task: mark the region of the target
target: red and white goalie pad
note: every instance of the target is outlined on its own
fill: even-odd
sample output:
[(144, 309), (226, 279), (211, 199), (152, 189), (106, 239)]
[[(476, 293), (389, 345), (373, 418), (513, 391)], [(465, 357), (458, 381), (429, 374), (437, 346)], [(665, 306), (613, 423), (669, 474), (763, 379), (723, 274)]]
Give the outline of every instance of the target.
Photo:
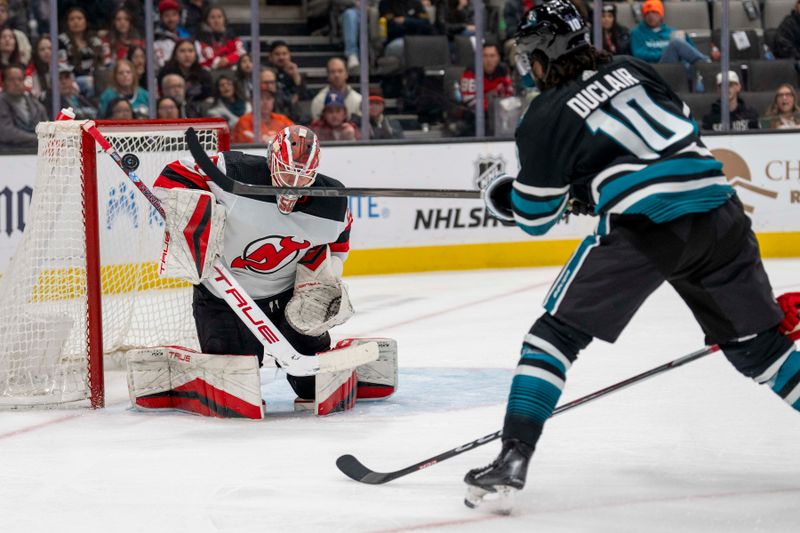
[(295, 411), (312, 410), (315, 415), (324, 416), (352, 409), (355, 405), (356, 397), (356, 386), (357, 382), (356, 371), (351, 369), (343, 371), (320, 374), (315, 375), (315, 400), (295, 399)]
[(205, 354), (177, 346), (167, 346), (135, 350), (128, 353), (128, 389), (133, 408), (143, 410), (168, 409), (183, 411), (213, 417), (262, 419), (264, 415), (261, 393), (258, 360), (255, 355), (219, 355)]
[(354, 313), (345, 285), (341, 279), (343, 264), (342, 260), (331, 254), (327, 245), (310, 249), (297, 266), (294, 294), (286, 306), (285, 315), (290, 325), (299, 332), (311, 336), (321, 336), (332, 327), (346, 322)]
[(357, 400), (378, 400), (388, 398), (396, 391), (398, 371), (397, 358), (397, 344), (394, 339), (382, 338), (362, 338), (340, 340), (333, 349), (339, 349), (373, 342), (378, 344), (379, 356), (376, 361), (359, 366), (354, 370), (347, 370), (334, 373), (318, 374), (315, 378), (315, 401), (297, 399), (295, 403), (295, 410), (313, 410), (314, 414), (321, 416), (352, 409)]
[(196, 284), (209, 277), (213, 272), (212, 264), (223, 251), (223, 236), (225, 220), (225, 208), (217, 203), (212, 193), (200, 190), (176, 188), (159, 191), (166, 217), (166, 231), (169, 236), (165, 241), (161, 267), (159, 272), (161, 276), (184, 279), (192, 283)]
[(389, 338), (356, 338), (340, 340), (336, 345), (337, 348), (364, 344), (368, 342), (377, 342), (379, 350), (379, 355), (376, 361), (361, 365), (356, 368), (357, 378), (357, 400), (376, 400), (388, 398), (395, 393), (398, 381), (398, 374), (397, 341)]

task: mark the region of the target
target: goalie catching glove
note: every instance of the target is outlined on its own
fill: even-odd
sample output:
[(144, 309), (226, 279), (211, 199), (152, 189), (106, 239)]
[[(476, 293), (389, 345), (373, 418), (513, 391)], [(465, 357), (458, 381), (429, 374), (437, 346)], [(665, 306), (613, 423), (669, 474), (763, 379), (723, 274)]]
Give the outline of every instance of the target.
[(297, 266), (294, 294), (286, 306), (285, 315), (288, 322), (295, 330), (305, 335), (314, 336), (322, 335), (332, 327), (346, 322), (354, 313), (346, 288), (341, 279), (343, 264), (342, 260), (332, 254), (326, 245), (310, 249)]
[(176, 188), (159, 191), (166, 217), (166, 231), (168, 236), (165, 240), (161, 266), (159, 274), (164, 277), (180, 278), (196, 284), (209, 277), (213, 272), (212, 265), (217, 257), (222, 256), (225, 218), (225, 208), (217, 203), (213, 194), (207, 191)]

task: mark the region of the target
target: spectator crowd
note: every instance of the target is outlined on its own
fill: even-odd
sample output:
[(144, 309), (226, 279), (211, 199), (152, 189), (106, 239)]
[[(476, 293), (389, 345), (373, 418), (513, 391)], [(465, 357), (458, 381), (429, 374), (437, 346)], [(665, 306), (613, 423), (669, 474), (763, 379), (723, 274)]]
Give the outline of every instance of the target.
[[(473, 136), (478, 112), (490, 120), (505, 99), (533, 99), (537, 89), (526, 86), (513, 69), (515, 54), (512, 37), (521, 16), (538, 0), (516, 0), (487, 4), (484, 16), (486, 36), (482, 45), (483, 87), (478, 87), (470, 52), (475, 45), (475, 13), (470, 0), (327, 0), (327, 31), (342, 43), (342, 54), (327, 60), (325, 86), (312, 91), (286, 40), (274, 40), (266, 46), (264, 62), (254, 63), (243, 42), (230, 26), (223, 3), (206, 0), (159, 0), (156, 4), (153, 50), (156, 83), (155, 109), (149, 109), (143, 0), (59, 0), (59, 30), (49, 33), (45, 2), (0, 0), (0, 128), (4, 129), (3, 147), (35, 147), (37, 122), (50, 119), (56, 93), (60, 107), (72, 107), (78, 118), (116, 119), (220, 117), (228, 123), (234, 143), (264, 143), (285, 126), (296, 123), (311, 125), (323, 141), (360, 139), (362, 98), (368, 98), (370, 139), (397, 139), (409, 136), (397, 116), (418, 115), (423, 132), (429, 121), (446, 123), (449, 134)], [(677, 64), (685, 70), (686, 92), (706, 93), (700, 73), (718, 61), (718, 44), (668, 24), (670, 13), (683, 8), (680, 2), (647, 1), (604, 3), (600, 17), (602, 46), (610, 55), (630, 54), (661, 68)], [(789, 82), (775, 83), (773, 99), (761, 109), (748, 101), (746, 70), (739, 64), (728, 73), (728, 105), (732, 130), (800, 128), (800, 107), (797, 100), (797, 72)], [(446, 75), (431, 81), (429, 74), (408, 64), (407, 38), (436, 35), (446, 43), (447, 67), (462, 64), (452, 83)], [(758, 41), (759, 60), (774, 57), (800, 66), (800, 0), (766, 39)], [(359, 33), (362, 1), (367, 3), (377, 20), (378, 38), (370, 40), (372, 63), (395, 65), (380, 72), (365, 97), (347, 81), (360, 67)], [(697, 118), (705, 130), (721, 129), (721, 72), (705, 77), (705, 82), (716, 81), (718, 98)], [(589, 1), (572, 0), (588, 20), (592, 20)], [(55, 60), (58, 71), (58, 87), (51, 87), (50, 67)], [(251, 108), (254, 89), (260, 92), (260, 109)], [(619, 19), (623, 11), (633, 14), (629, 27)], [(483, 93), (483, 110), (475, 108), (478, 90)], [(253, 68), (259, 71), (259, 87), (253, 87)], [(395, 116), (388, 112), (388, 101), (399, 109)]]

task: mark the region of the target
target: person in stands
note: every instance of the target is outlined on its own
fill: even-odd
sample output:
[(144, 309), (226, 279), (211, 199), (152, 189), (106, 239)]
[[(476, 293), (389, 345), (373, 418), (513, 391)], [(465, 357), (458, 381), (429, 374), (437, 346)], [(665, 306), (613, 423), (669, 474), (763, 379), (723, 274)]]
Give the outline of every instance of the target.
[(233, 68), (246, 51), (240, 38), (228, 28), (226, 15), (222, 7), (216, 6), (210, 8), (206, 13), (203, 20), (203, 28), (198, 35), (197, 44), (201, 65), (205, 68), (210, 70)]
[(621, 25), (617, 22), (617, 4), (610, 3), (603, 3), (601, 23), (602, 27), (602, 37), (603, 49), (613, 55), (630, 55), (630, 31), (625, 27)]
[[(746, 104), (739, 95), (741, 86), (739, 78), (735, 71), (729, 71), (728, 82), (729, 82), (728, 101), (730, 113), (730, 129), (734, 131), (742, 131), (759, 128), (759, 115), (757, 111)], [(721, 98), (712, 104), (712, 110), (702, 118), (702, 129), (707, 130), (720, 131), (722, 128), (721, 105)], [(721, 91), (722, 85), (722, 74), (718, 73), (716, 79), (718, 90)]]
[(380, 88), (370, 89), (368, 100), (369, 104), (370, 138), (379, 140), (388, 139), (403, 139), (404, 135), (402, 127), (398, 120), (389, 118), (384, 115), (385, 101)]
[(133, 120), (137, 118), (134, 113), (134, 111), (129, 101), (124, 98), (116, 98), (109, 102), (105, 114), (101, 115), (101, 118), (111, 120)]
[(37, 137), (35, 130), (37, 123), (48, 120), (47, 112), (42, 104), (29, 93), (25, 92), (24, 81), (25, 68), (21, 65), (9, 65), (2, 70), (2, 76), (3, 90), (0, 94), (0, 129), (3, 133), (0, 137), (0, 147), (9, 148), (37, 148)]
[(160, 68), (169, 60), (176, 44), (179, 40), (189, 38), (190, 34), (185, 28), (180, 25), (180, 5), (177, 0), (161, 0), (158, 4), (159, 18), (159, 22), (155, 29), (153, 49), (156, 65)]
[(191, 40), (181, 40), (176, 44), (171, 58), (158, 73), (159, 84), (167, 74), (178, 74), (185, 80), (186, 110), (186, 116), (191, 118), (198, 116), (199, 110), (210, 101), (213, 91), (211, 74), (199, 64), (196, 48)]
[(136, 26), (133, 12), (125, 6), (121, 6), (114, 13), (111, 26), (102, 38), (103, 61), (107, 65), (112, 64), (118, 60), (128, 58), (129, 52), (131, 48), (136, 46), (140, 47), (144, 47), (144, 42)]
[(77, 120), (90, 119), (97, 118), (98, 110), (89, 99), (81, 95), (73, 73), (73, 66), (63, 63), (59, 65), (59, 85), (60, 109), (72, 108)]
[(99, 101), (99, 109), (101, 114), (105, 114), (109, 102), (117, 98), (123, 98), (129, 101), (134, 112), (140, 116), (147, 116), (148, 112), (149, 95), (147, 91), (138, 85), (138, 79), (134, 71), (134, 67), (132, 63), (126, 59), (120, 59), (114, 65), (111, 76), (110, 85), (101, 95)]
[[(492, 98), (503, 98), (513, 95), (512, 82), (509, 71), (500, 61), (500, 52), (497, 44), (488, 43), (483, 46), (483, 68), (484, 72), (483, 91), (483, 110), (484, 114), (488, 113), (489, 103)], [(477, 82), (474, 69), (466, 69), (462, 75), (460, 82), (460, 92), (464, 106), (462, 110), (463, 120), (460, 126), (462, 135), (474, 135), (475, 125)]]
[(305, 82), (296, 63), (292, 61), (291, 53), (288, 45), (285, 41), (277, 40), (272, 43), (269, 56), (269, 61), (271, 65), (275, 70), (277, 81), (277, 97), (279, 101), (289, 101), (294, 110), (300, 100), (306, 100), (308, 97)]
[(158, 99), (156, 106), (157, 112), (156, 119), (165, 119), (172, 120), (186, 117), (181, 115), (181, 111), (179, 106), (175, 99), (167, 96), (163, 96)]
[(254, 113), (251, 112), (243, 114), (233, 129), (231, 137), (231, 142), (236, 143), (247, 143), (249, 144), (259, 142), (265, 144), (270, 142), (276, 134), (288, 126), (294, 125), (289, 117), (274, 112), (275, 94), (268, 91), (263, 91), (261, 95), (259, 116), (261, 121), (260, 128), (260, 138), (257, 140), (255, 136), (254, 125)]
[(775, 56), (779, 58), (794, 59), (800, 61), (800, 0), (797, 0), (793, 9), (781, 23), (777, 29), (774, 46), (775, 50)]
[(339, 92), (344, 95), (344, 102), (348, 112), (348, 116), (360, 113), (360, 109), (362, 97), (358, 92), (347, 83), (348, 77), (348, 73), (345, 62), (342, 58), (334, 57), (328, 60), (327, 65), (327, 75), (328, 85), (322, 88), (313, 99), (311, 103), (311, 113), (312, 119), (319, 119), (322, 113), (326, 96), (331, 91)]
[(237, 93), (234, 81), (229, 75), (222, 75), (217, 79), (214, 96), (215, 97), (212, 105), (205, 114), (210, 117), (224, 118), (228, 123), (229, 127), (233, 128), (244, 113), (253, 111), (250, 102), (246, 101)]
[(323, 111), (321, 117), (311, 123), (310, 127), (317, 135), (321, 141), (352, 141), (360, 139), (360, 132), (355, 125), (348, 121), (347, 111), (344, 94), (334, 91), (329, 91), (326, 97)]
[(790, 84), (784, 83), (777, 88), (774, 98), (761, 122), (761, 127), (767, 129), (793, 129), (800, 128), (800, 106), (798, 102), (796, 89)]
[[(700, 52), (695, 46), (691, 38), (684, 32), (664, 24), (664, 6), (661, 0), (647, 0), (642, 5), (642, 12), (643, 20), (631, 31), (630, 38), (631, 51), (633, 56), (650, 63), (678, 63), (693, 64), (699, 61), (704, 62), (710, 62), (709, 58)], [(677, 5), (674, 9), (681, 9)]]
[(65, 14), (65, 30), (58, 37), (58, 61), (68, 63), (73, 66), (76, 80), (83, 95), (90, 98), (94, 96), (94, 77), (95, 69), (102, 63), (102, 42), (89, 28), (86, 13), (83, 8), (75, 6), (68, 9)]

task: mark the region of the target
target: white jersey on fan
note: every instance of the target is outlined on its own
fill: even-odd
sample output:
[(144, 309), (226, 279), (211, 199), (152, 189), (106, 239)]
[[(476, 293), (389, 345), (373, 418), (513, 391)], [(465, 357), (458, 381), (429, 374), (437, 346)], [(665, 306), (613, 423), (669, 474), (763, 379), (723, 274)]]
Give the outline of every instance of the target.
[[(257, 300), (267, 298), (293, 288), (298, 262), (305, 257), (316, 255), (319, 246), (328, 245), (332, 253), (344, 261), (349, 250), (349, 235), (352, 219), (348, 211), (346, 198), (305, 197), (297, 203), (292, 213), (287, 215), (280, 213), (274, 196), (250, 197), (228, 193), (218, 186), (189, 158), (172, 162), (164, 168), (154, 185), (156, 190), (179, 187), (210, 190), (227, 212), (224, 235), (224, 262), (250, 296)], [(235, 180), (252, 184), (271, 184), (266, 158), (232, 151), (210, 157), (219, 169)], [(312, 187), (342, 187), (341, 183), (319, 173)], [(203, 282), (204, 286), (217, 295), (209, 283)]]

